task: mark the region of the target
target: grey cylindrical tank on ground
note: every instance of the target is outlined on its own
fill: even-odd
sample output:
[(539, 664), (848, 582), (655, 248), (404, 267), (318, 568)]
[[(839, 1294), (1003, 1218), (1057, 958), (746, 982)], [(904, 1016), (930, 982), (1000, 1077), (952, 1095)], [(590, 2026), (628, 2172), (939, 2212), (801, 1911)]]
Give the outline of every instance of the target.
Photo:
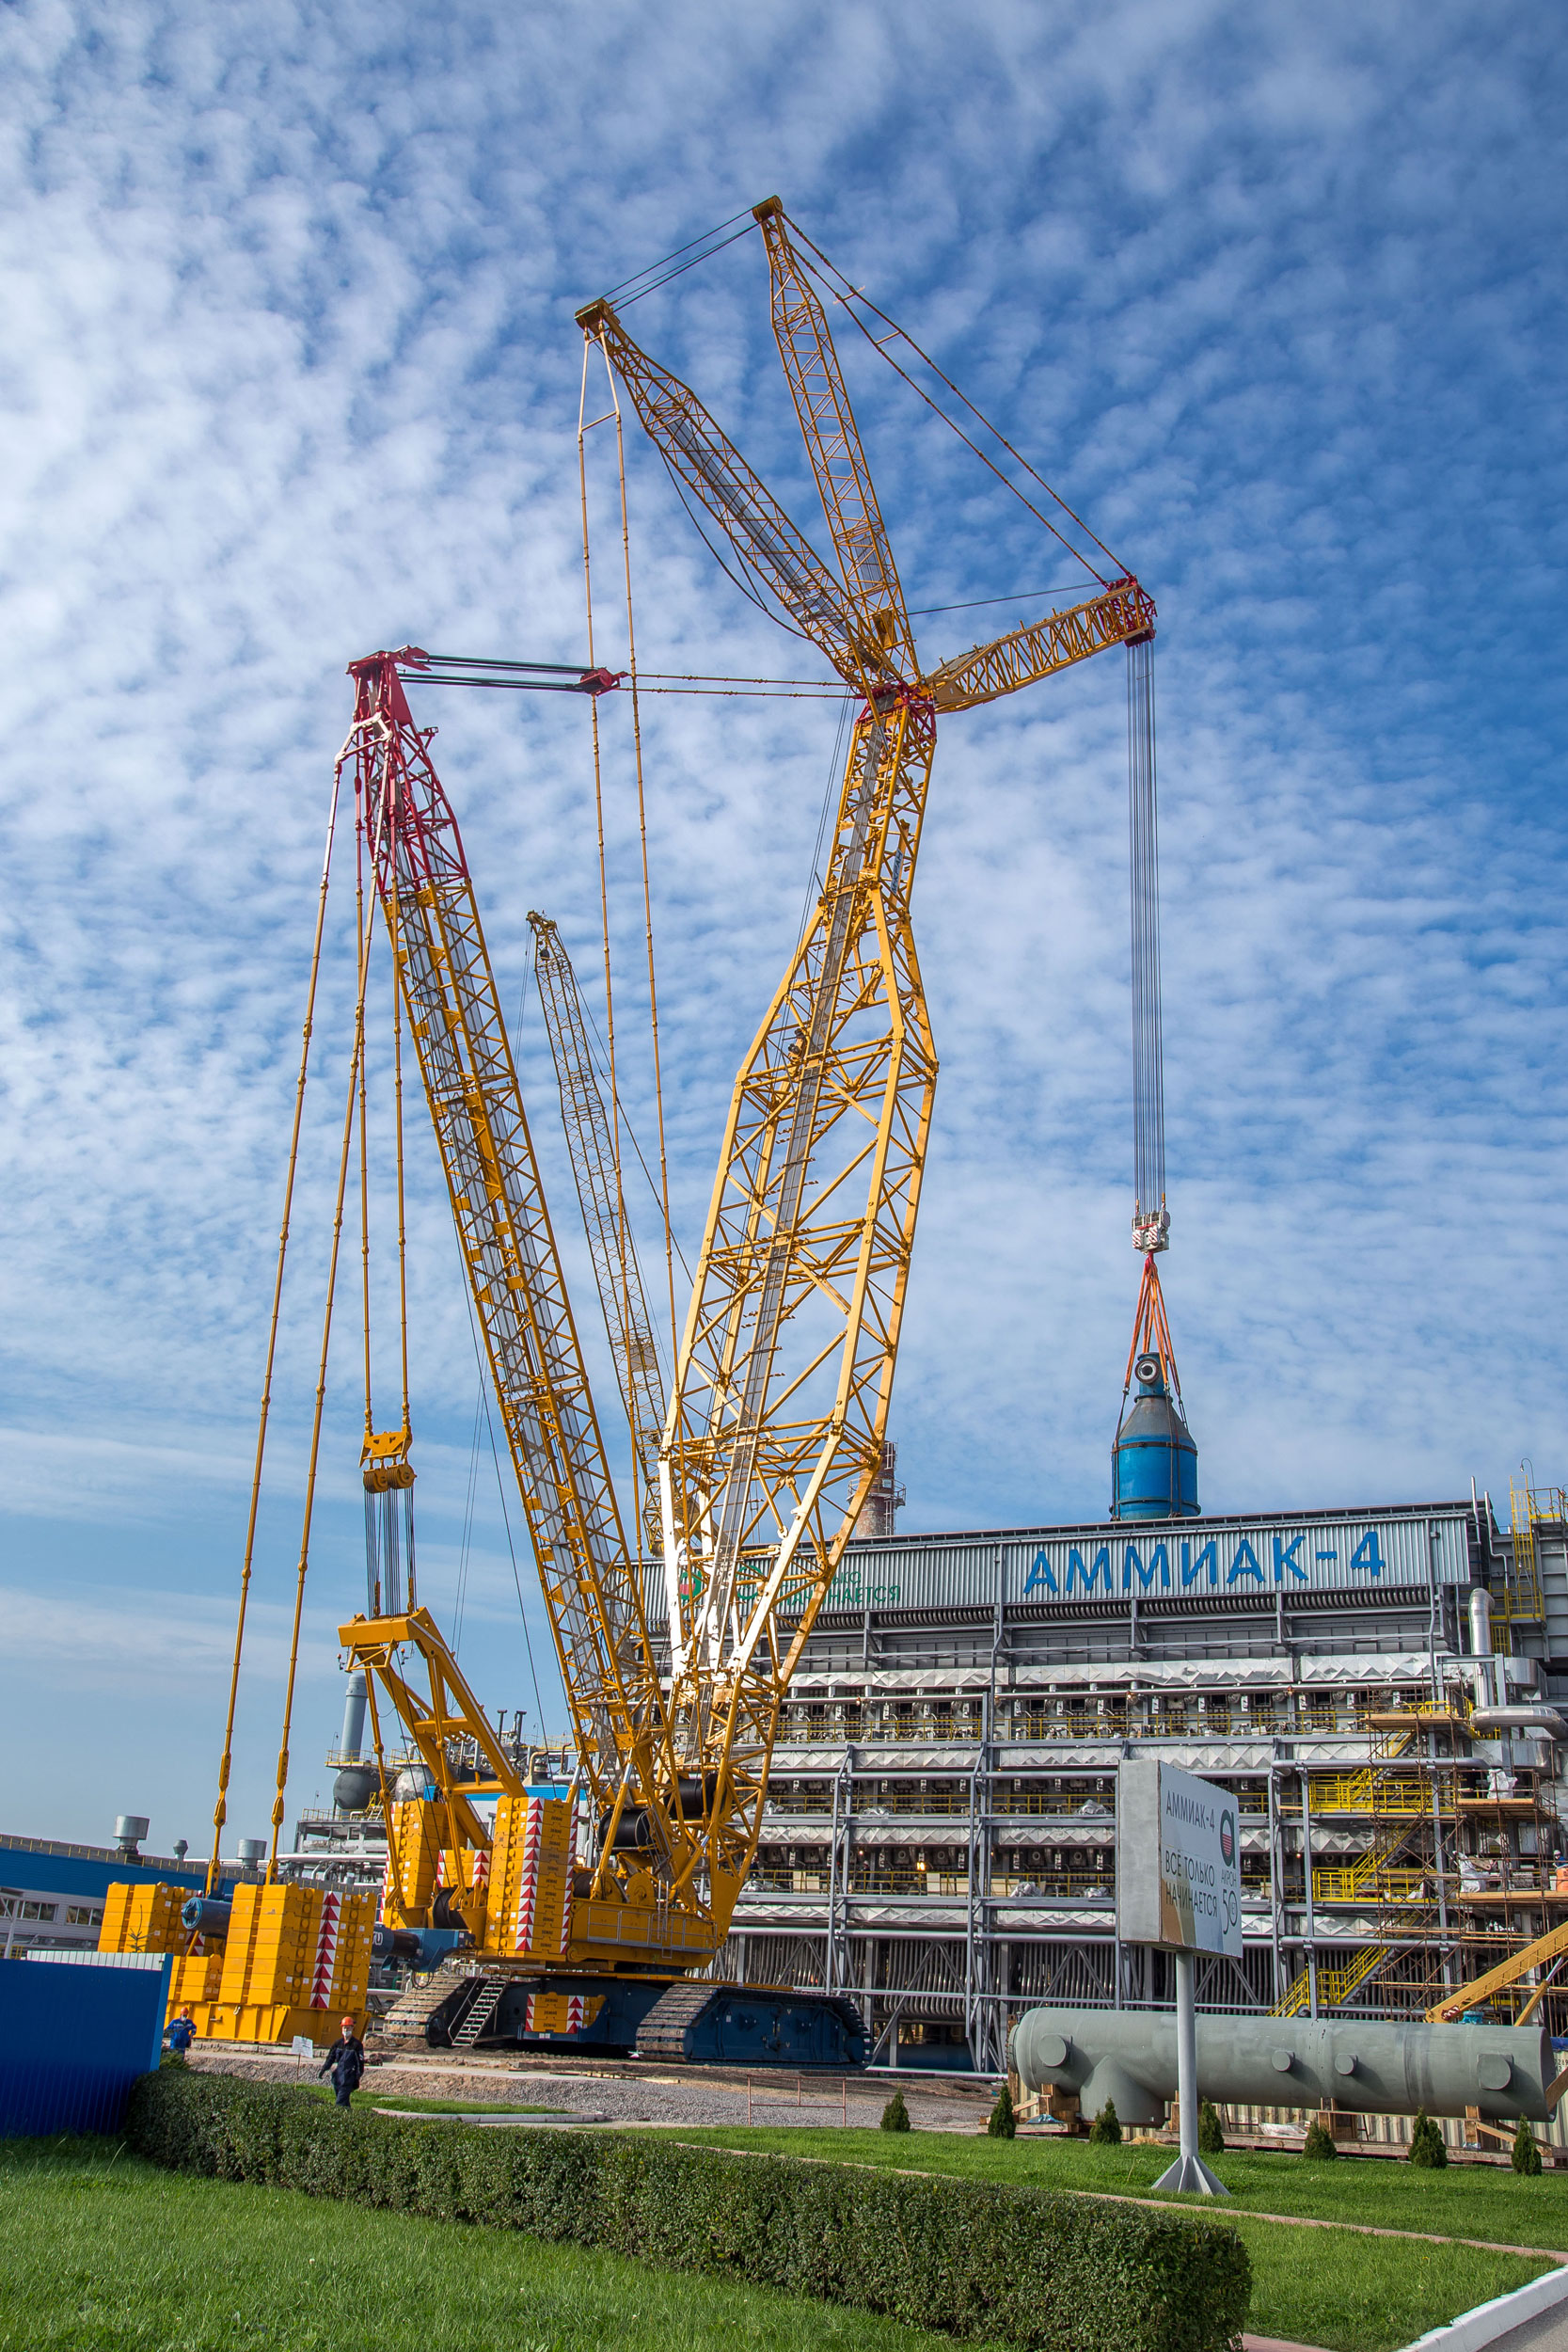
[[(1201, 2014), (1196, 2023), (1199, 2093), (1214, 2103), (1298, 2108), (1334, 2104), (1355, 2112), (1460, 2116), (1472, 2106), (1488, 2120), (1544, 2122), (1556, 2069), (1550, 2037), (1545, 2028)], [(1175, 2012), (1040, 2009), (1027, 2012), (1012, 2030), (1009, 2059), (1025, 2090), (1034, 2093), (1049, 2087), (1078, 2095), (1084, 2113), (1094, 2114), (1111, 2098), (1122, 2123), (1158, 2123), (1178, 2088)]]

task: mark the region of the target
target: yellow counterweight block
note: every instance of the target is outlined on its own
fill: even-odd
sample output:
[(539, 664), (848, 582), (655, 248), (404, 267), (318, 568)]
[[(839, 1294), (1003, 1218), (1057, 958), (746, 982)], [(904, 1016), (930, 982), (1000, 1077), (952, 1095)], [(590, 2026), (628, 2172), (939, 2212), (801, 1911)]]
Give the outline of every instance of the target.
[(106, 1890), (98, 1949), (107, 1952), (182, 1954), (189, 1940), (181, 1924), (181, 1908), (191, 1891), (187, 1887), (156, 1883), (113, 1883)]
[(216, 1948), (198, 1950), (187, 1956), (178, 1956), (173, 1960), (168, 2016), (176, 2016), (184, 2006), (190, 2005), (198, 2034), (206, 2030), (201, 2022), (203, 2010), (218, 2000), (224, 1963), (222, 1947)]
[(217, 1995), (198, 2026), (204, 2034), (244, 2041), (277, 2042), (306, 2034), (318, 2043), (335, 2040), (341, 2016), (350, 2012), (363, 2025), (376, 1899), (369, 1892), (343, 1893), (298, 1883), (241, 1886), (235, 1889)]
[(525, 2032), (546, 2034), (576, 2034), (592, 2026), (604, 2005), (604, 1996), (571, 1994), (540, 1993), (528, 1995), (524, 2026)]
[(555, 1961), (566, 1958), (571, 1940), (576, 1836), (576, 1801), (504, 1795), (499, 1800), (489, 1889), (489, 1950)]
[(415, 1799), (393, 1804), (384, 1890), (385, 1915), (393, 1925), (427, 1926), (442, 1852), (446, 1809), (434, 1800)]

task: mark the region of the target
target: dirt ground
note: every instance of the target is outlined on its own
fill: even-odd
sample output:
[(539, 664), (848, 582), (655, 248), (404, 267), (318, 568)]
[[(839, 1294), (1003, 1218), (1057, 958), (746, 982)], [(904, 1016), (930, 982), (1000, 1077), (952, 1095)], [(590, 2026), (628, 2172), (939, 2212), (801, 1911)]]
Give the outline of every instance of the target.
[[(752, 2077), (750, 2118), (746, 2079), (695, 2068), (680, 2073), (553, 2071), (537, 2065), (518, 2066), (497, 2055), (457, 2060), (432, 2051), (428, 2056), (372, 2058), (360, 2096), (471, 2099), (477, 2104), (546, 2107), (589, 2122), (694, 2127), (753, 2123), (783, 2126), (829, 2125), (875, 2125), (895, 2086), (886, 2077), (847, 2079), (758, 2071)], [(319, 2061), (233, 2045), (196, 2045), (189, 2058), (195, 2067), (257, 2080), (313, 2080)], [(921, 2129), (983, 2130), (990, 2101), (990, 2092), (923, 2088), (901, 2084), (912, 2122)]]

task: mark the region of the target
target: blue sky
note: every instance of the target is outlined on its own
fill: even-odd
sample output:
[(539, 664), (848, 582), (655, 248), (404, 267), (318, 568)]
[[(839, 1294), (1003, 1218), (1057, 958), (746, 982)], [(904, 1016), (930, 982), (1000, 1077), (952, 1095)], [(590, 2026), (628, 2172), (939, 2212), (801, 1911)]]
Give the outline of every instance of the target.
[[(8, 1829), (98, 1839), (125, 1808), (202, 1846), (212, 1789), (321, 826), (353, 656), (382, 644), (574, 660), (584, 643), (576, 509), (577, 304), (768, 192), (911, 329), (1140, 575), (1157, 599), (1172, 1318), (1211, 1508), (1412, 1500), (1564, 1474), (1558, 1215), (1562, 1160), (1563, 61), (1549, 16), (1512, 6), (969, 5), (559, 9), (39, 4), (1, 19), (5, 707), (0, 1378), (0, 1753)], [(1124, 707), (1119, 657), (943, 726), (915, 911), (943, 1073), (894, 1412), (911, 1529), (1032, 1523), (1101, 1512), (1132, 1298)], [(671, 700), (648, 707), (647, 773), (678, 1225), (696, 1243), (732, 1073), (793, 939), (834, 743), (831, 707)], [(586, 717), (578, 705), (450, 694), (432, 709), (510, 1002), (521, 992), (528, 907), (556, 914), (587, 977), (598, 975)], [(849, 339), (844, 353), (911, 605), (1052, 586), (1062, 577), (1038, 532)], [(230, 1834), (265, 1826), (325, 1237), (333, 1078), (312, 1102)], [(636, 309), (636, 332), (690, 380), (819, 545), (824, 537), (768, 326), (763, 257), (752, 236)], [(425, 1594), (454, 1612), (477, 1385), (456, 1255), (427, 1149), (411, 1204)], [(649, 668), (800, 675), (800, 654), (719, 578), (635, 438), (630, 484), (642, 660)], [(309, 1802), (339, 1706), (332, 1629), (361, 1579), (352, 1344), (334, 1385), (290, 1802)], [(536, 1708), (492, 1470), (470, 1525), (464, 1650), (485, 1703)], [(605, 706), (614, 951), (633, 1037), (639, 930), (626, 714)], [(563, 1228), (569, 1202), (535, 1011), (518, 1045)], [(328, 977), (322, 1072), (341, 1069), (345, 898)], [(929, 620), (928, 658), (987, 631), (983, 612)], [(610, 558), (613, 481), (601, 453), (593, 494), (601, 561)], [(631, 1050), (628, 1101), (650, 1125), (646, 1057)]]

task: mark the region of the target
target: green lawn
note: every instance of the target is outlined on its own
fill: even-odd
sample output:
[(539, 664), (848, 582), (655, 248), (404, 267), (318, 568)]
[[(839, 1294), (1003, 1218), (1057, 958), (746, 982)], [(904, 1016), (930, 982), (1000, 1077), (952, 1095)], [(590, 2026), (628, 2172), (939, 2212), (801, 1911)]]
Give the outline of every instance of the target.
[[(1224, 2210), (1234, 2215), (1255, 2269), (1248, 2331), (1323, 2346), (1326, 2352), (1392, 2352), (1483, 2300), (1516, 2288), (1553, 2265), (1526, 2257), (1488, 2254), (1461, 2244), (1434, 2246), (1320, 2229), (1296, 2229), (1248, 2217), (1248, 2209), (1558, 2249), (1568, 2249), (1568, 2175), (1526, 2179), (1483, 2168), (1421, 2172), (1401, 2163), (1342, 2161), (1309, 2165), (1299, 2157), (1236, 2151), (1211, 2161), (1235, 2196)], [(1146, 2145), (1103, 2150), (1067, 2140), (992, 2141), (983, 2136), (924, 2132), (898, 2135), (829, 2127), (788, 2130), (726, 2128), (679, 2134), (685, 2140), (889, 2165), (1050, 2187), (1147, 2195), (1173, 2152)], [(1170, 2201), (1191, 2209), (1197, 2200)]]
[[(512, 2235), (164, 2172), (103, 2141), (0, 2142), (0, 2352), (952, 2352), (951, 2341), (838, 2308)], [(1442, 2320), (1537, 2273), (1541, 2261), (1270, 2223), (1247, 2214), (1246, 2205), (1302, 2210), (1309, 2202), (1363, 2219), (1373, 2190), (1397, 2207), (1394, 2225), (1549, 2241), (1547, 2217), (1566, 2211), (1560, 2182), (1344, 2164), (1313, 2170), (1288, 2157), (1222, 2157), (1218, 2167), (1243, 2193), (1235, 2216), (1255, 2268), (1250, 2329), (1348, 2352), (1393, 2352)], [(1143, 2192), (1164, 2153), (944, 2135), (733, 2130), (681, 2137), (1065, 2186)]]
[(0, 2142), (0, 2352), (953, 2352), (950, 2341), (861, 2313), (701, 2277), (649, 2270), (616, 2255), (539, 2244), (517, 2235), (347, 2207), (293, 2192), (225, 2184), (164, 2172), (102, 2141)]
[[(1237, 2150), (1209, 2160), (1233, 2196), (1225, 2210), (1255, 2210), (1568, 2251), (1568, 2172), (1522, 2177), (1501, 2168), (1451, 2166), (1433, 2173), (1399, 2161), (1345, 2158), (1310, 2163), (1298, 2155)], [(1083, 2139), (1050, 2138), (994, 2141), (981, 2135), (918, 2131), (904, 2135), (831, 2127), (790, 2129), (728, 2127), (679, 2132), (681, 2139), (896, 2166), (1056, 2188), (1069, 2187), (1146, 2196), (1173, 2159), (1173, 2149), (1143, 2144), (1097, 2149)]]

